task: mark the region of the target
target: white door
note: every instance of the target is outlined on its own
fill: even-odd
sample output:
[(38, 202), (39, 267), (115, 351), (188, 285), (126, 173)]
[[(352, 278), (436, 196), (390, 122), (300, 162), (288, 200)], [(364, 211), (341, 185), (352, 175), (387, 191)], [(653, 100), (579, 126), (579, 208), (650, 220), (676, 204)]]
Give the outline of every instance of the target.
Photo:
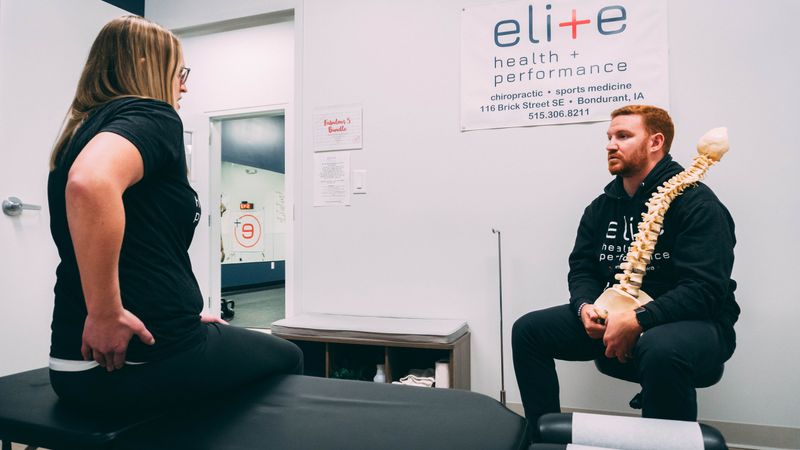
[(49, 154), (74, 93), (81, 70), (94, 37), (106, 22), (127, 12), (98, 0), (0, 0), (0, 202), (11, 196), (42, 207), (42, 211), (25, 211), (15, 218), (0, 213), (0, 376), (47, 365), (55, 272), (58, 261), (56, 249), (50, 238), (46, 188)]

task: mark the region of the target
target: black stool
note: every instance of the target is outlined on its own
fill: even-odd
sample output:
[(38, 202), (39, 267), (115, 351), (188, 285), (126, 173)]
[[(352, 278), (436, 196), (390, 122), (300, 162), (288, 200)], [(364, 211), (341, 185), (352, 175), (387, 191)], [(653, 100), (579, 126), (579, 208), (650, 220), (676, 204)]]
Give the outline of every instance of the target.
[[(613, 358), (607, 358), (604, 357), (594, 360), (596, 366), (600, 372), (612, 377), (619, 379), (636, 383), (640, 383), (641, 381), (636, 370), (636, 365), (629, 362), (624, 364)], [(705, 373), (699, 374), (694, 378), (693, 383), (695, 388), (702, 388), (711, 386), (717, 383), (722, 377), (724, 370), (724, 363), (710, 371)], [(634, 409), (642, 409), (642, 398), (640, 392), (634, 396), (628, 404)]]

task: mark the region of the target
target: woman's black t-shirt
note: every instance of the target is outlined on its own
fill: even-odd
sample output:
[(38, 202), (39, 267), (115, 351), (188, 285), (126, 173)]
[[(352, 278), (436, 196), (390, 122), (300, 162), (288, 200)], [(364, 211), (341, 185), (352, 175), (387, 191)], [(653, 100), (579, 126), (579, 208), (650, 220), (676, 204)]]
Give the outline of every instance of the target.
[(137, 98), (122, 98), (97, 107), (77, 130), (48, 179), (48, 194), (52, 233), (61, 261), (57, 267), (50, 357), (72, 360), (81, 360), (82, 333), (87, 312), (74, 250), (66, 218), (65, 189), (69, 171), (78, 154), (94, 136), (101, 132), (112, 132), (130, 141), (140, 152), (144, 165), (144, 177), (123, 193), (126, 223), (119, 261), (119, 279), (123, 306), (142, 320), (155, 339), (155, 346), (143, 345), (135, 335), (129, 345), (126, 357), (127, 361), (152, 361), (164, 358), (201, 343), (205, 337), (199, 315), (203, 306), (202, 295), (192, 269), (187, 251), (200, 218), (200, 207), (196, 192), (189, 185), (184, 154), (182, 122), (173, 107), (161, 101)]

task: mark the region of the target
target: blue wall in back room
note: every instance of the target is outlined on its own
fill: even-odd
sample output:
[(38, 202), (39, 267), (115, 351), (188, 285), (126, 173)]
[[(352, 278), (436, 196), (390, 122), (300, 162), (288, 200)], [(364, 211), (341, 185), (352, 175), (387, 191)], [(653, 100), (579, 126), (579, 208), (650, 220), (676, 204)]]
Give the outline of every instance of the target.
[[(272, 262), (260, 262), (236, 264), (221, 264), (221, 288), (224, 293), (244, 289), (254, 289), (283, 284), (285, 281), (285, 261), (276, 261)], [(274, 269), (271, 267), (274, 262)]]
[(145, 0), (103, 0), (105, 2), (123, 9), (135, 15), (144, 16), (145, 12)]
[(222, 120), (221, 139), (221, 155), (222, 161), (259, 168), (278, 173), (285, 173), (285, 115), (273, 115)]

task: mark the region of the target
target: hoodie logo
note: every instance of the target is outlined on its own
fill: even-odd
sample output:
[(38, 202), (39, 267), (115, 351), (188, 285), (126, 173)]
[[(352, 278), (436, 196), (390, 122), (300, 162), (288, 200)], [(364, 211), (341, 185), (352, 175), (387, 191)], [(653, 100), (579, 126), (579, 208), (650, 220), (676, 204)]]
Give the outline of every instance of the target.
[(616, 237), (618, 222), (614, 221), (610, 221), (608, 226), (607, 233), (605, 237), (608, 239), (615, 239)]
[[(633, 217), (623, 216), (623, 240), (630, 242), (633, 238), (634, 234), (633, 221)], [(616, 221), (610, 221), (607, 229), (606, 238), (609, 239), (616, 239), (618, 231), (619, 223)]]
[(628, 217), (623, 216), (626, 224), (623, 237), (625, 241), (630, 241), (632, 240), (635, 233), (634, 234), (633, 225), (633, 217), (628, 218)]
[[(622, 225), (617, 221), (609, 221), (605, 237), (609, 240), (613, 240), (618, 238), (621, 226), (622, 230), (622, 238), (626, 243), (616, 243), (608, 241), (602, 244), (599, 257), (599, 261), (620, 262), (627, 260), (627, 254), (629, 250), (629, 244), (633, 241), (635, 236), (634, 217), (623, 216)], [(652, 260), (657, 261), (670, 259), (670, 252), (660, 252), (652, 254)], [(648, 271), (656, 269), (652, 266), (647, 266)], [(664, 235), (664, 229), (662, 228), (658, 235)], [(617, 265), (614, 269), (618, 269)]]

